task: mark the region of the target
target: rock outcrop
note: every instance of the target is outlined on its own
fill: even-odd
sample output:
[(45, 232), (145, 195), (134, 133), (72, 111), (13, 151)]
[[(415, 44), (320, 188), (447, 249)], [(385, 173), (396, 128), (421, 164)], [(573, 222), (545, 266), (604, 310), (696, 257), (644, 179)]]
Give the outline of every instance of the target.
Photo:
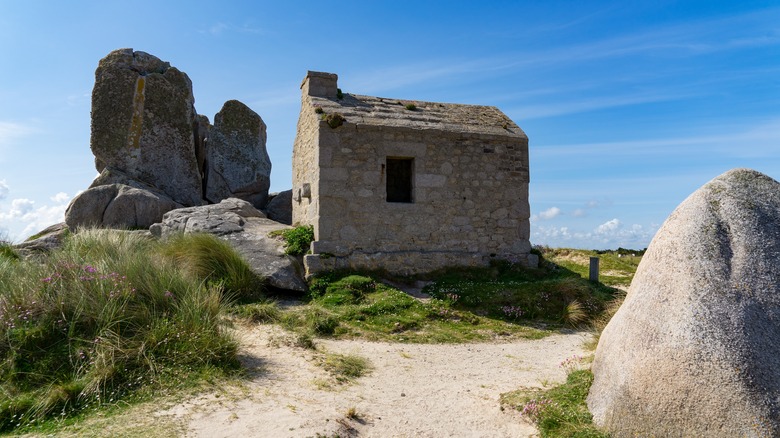
[(99, 62), (92, 97), (91, 148), (96, 160), (97, 171), (101, 172), (107, 167), (121, 170), (132, 178), (154, 186), (180, 205), (200, 205), (202, 201), (202, 182), (197, 159), (194, 151), (197, 120), (191, 82), (187, 75), (152, 55), (130, 49), (121, 49), (112, 52)]
[(121, 49), (112, 52), (99, 62), (92, 98), (91, 147), (99, 174), (88, 190), (73, 200), (66, 214), (66, 222), (71, 229), (87, 226), (120, 227), (145, 227), (162, 220), (162, 214), (172, 209), (214, 203), (233, 197), (244, 199), (259, 207), (264, 206), (267, 200), (271, 165), (266, 149), (266, 127), (259, 115), (238, 101), (228, 101), (215, 119), (215, 127), (211, 126), (207, 117), (196, 114), (191, 81), (185, 73), (152, 55), (130, 49)]
[(288, 190), (272, 195), (272, 197), (264, 209), (268, 218), (287, 225), (292, 225), (292, 190)]
[(270, 181), (271, 163), (266, 148), (266, 126), (261, 117), (245, 105), (237, 100), (231, 100), (226, 102), (214, 120), (214, 126), (210, 129), (207, 150), (206, 184), (205, 197), (208, 201), (215, 203), (228, 198), (233, 197), (246, 200), (258, 208), (263, 207), (267, 200)]
[(162, 220), (163, 215), (170, 210), (181, 207), (181, 205), (159, 193), (123, 184), (110, 184), (93, 187), (78, 195), (72, 200), (65, 213), (65, 222), (71, 230), (76, 230), (80, 227), (99, 226), (124, 229), (146, 228)]
[(655, 236), (640, 264), (624, 303), (602, 333), (592, 368), (595, 378), (587, 399), (594, 421), (616, 437), (651, 436), (744, 436), (767, 437), (780, 436), (780, 262), (780, 183), (753, 170), (736, 169), (717, 177), (695, 192), (674, 211)]
[(222, 200), (219, 204), (173, 210), (165, 214), (161, 223), (153, 225), (150, 229), (153, 235), (164, 238), (172, 234), (183, 232), (204, 232), (216, 235), (230, 243), (244, 258), (255, 273), (266, 278), (270, 286), (280, 289), (298, 291), (307, 291), (307, 285), (303, 278), (303, 268), (300, 261), (296, 258), (285, 254), (283, 241), (278, 237), (270, 237), (269, 233), (290, 227), (266, 218), (264, 214), (246, 201), (234, 198)]
[(63, 222), (49, 226), (24, 242), (14, 245), (15, 250), (24, 256), (29, 256), (38, 253), (44, 253), (61, 247), (65, 238), (69, 232), (67, 225)]

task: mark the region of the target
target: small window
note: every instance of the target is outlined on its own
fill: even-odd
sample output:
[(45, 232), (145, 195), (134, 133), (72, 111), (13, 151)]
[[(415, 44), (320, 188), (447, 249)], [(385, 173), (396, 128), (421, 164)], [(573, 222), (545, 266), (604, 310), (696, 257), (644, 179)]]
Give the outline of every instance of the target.
[(413, 187), (413, 158), (388, 158), (386, 160), (386, 168), (387, 174), (386, 182), (387, 202), (412, 203), (413, 199), (412, 193)]

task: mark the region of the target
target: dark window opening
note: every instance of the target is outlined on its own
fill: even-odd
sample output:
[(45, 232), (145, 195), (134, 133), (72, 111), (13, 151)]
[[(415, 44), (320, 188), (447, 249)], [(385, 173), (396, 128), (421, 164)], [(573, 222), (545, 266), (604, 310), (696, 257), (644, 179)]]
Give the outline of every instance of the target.
[(413, 198), (412, 194), (413, 186), (413, 158), (386, 158), (386, 176), (387, 174), (386, 182), (387, 202), (413, 203)]

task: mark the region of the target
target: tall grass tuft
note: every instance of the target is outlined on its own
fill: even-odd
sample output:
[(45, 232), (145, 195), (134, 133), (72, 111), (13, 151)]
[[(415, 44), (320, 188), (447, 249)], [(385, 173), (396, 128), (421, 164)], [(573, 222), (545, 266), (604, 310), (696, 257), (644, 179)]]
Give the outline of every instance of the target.
[(244, 260), (233, 249), (229, 244), (209, 234), (183, 234), (170, 238), (161, 249), (161, 253), (166, 257), (175, 261), (179, 267), (195, 277), (212, 285), (222, 288), (229, 297), (240, 302), (247, 302), (254, 301), (263, 297), (263, 279), (253, 272)]
[(163, 383), (164, 379), (178, 379), (204, 368), (234, 369), (237, 365), (236, 355), (237, 343), (221, 328), (220, 315), (226, 305), (219, 286), (207, 284), (179, 269), (180, 259), (169, 256), (164, 244), (135, 233), (104, 230), (83, 230), (67, 239), (61, 250), (53, 251), (47, 258), (35, 261), (0, 259), (0, 429), (9, 429), (55, 415), (63, 415), (88, 406), (114, 402), (140, 386)]

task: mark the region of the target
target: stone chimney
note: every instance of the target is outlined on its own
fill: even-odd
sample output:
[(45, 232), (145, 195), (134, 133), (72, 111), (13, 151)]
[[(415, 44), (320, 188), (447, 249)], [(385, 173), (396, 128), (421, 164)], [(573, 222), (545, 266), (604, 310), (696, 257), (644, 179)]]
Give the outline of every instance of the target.
[(337, 97), (337, 81), (338, 77), (337, 74), (321, 72), (308, 71), (306, 78), (303, 81), (301, 85), (302, 93), (305, 95), (320, 97), (334, 99)]

